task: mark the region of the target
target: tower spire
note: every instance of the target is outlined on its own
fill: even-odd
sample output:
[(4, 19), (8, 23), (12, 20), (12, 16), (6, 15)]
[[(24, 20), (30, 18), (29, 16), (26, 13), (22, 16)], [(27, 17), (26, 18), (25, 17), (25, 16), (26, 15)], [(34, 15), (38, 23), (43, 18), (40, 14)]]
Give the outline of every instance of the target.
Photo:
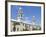
[(23, 18), (23, 12), (21, 7), (20, 6), (18, 12), (17, 16), (17, 20), (22, 20)]
[(35, 16), (33, 16), (32, 19), (32, 25), (35, 25)]

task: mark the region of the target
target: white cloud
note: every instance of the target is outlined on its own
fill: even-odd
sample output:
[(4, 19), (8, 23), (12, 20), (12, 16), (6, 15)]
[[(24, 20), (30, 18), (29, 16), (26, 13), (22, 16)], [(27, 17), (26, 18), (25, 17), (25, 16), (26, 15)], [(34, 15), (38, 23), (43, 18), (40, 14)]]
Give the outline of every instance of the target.
[(31, 20), (29, 20), (29, 17), (25, 17), (25, 22), (30, 23), (31, 23)]

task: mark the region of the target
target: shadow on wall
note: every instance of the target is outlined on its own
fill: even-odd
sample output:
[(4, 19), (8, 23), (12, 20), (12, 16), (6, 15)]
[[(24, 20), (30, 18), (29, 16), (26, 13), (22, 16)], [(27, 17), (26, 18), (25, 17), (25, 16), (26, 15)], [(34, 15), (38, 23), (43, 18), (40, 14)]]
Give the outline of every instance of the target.
[(21, 37), (19, 36), (5, 36), (8, 37)]
[(21, 37), (19, 36), (4, 36), (7, 37)]
[(13, 36), (5, 36), (8, 37), (15, 37)]

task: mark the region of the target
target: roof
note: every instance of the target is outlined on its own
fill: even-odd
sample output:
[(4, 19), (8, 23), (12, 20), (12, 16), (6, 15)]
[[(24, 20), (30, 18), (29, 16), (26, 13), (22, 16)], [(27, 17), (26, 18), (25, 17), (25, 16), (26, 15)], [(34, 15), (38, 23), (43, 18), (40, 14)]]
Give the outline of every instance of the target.
[(26, 21), (23, 21), (11, 19), (11, 21), (20, 22), (22, 22), (26, 24), (31, 24), (29, 25), (33, 24)]

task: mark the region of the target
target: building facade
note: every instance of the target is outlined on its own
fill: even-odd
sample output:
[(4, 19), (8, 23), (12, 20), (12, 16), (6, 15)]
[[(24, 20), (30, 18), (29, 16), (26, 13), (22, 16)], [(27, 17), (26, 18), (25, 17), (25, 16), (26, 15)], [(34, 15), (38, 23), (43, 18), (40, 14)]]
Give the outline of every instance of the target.
[(12, 19), (14, 20), (11, 20), (11, 31), (15, 31), (13, 32), (18, 31), (32, 31), (34, 27), (35, 23), (35, 19), (34, 21), (35, 16), (33, 16), (32, 21), (33, 22), (29, 23), (25, 21), (24, 20), (24, 16), (23, 18), (24, 15), (21, 7), (20, 7), (17, 14), (16, 20)]

